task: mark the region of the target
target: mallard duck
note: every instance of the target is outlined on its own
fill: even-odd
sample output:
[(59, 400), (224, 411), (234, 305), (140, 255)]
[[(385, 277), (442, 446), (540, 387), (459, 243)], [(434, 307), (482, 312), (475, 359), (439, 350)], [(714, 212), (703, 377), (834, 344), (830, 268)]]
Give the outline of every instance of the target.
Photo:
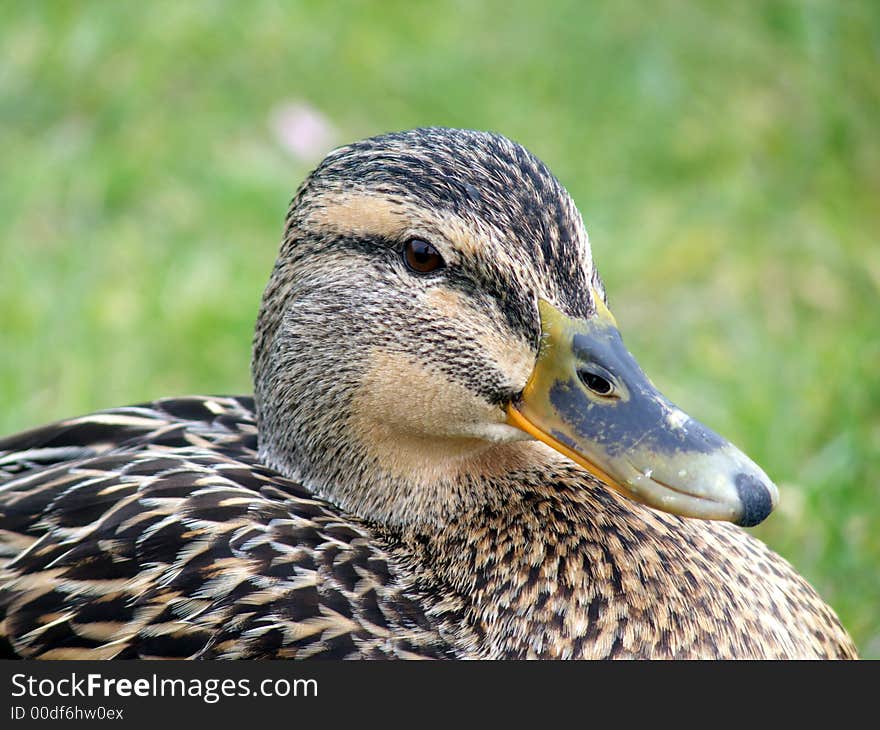
[(660, 395), (622, 343), (578, 208), (546, 166), (521, 146), (497, 134), (433, 128), (378, 136), (332, 151), (300, 186), (288, 211), (280, 253), (261, 302), (253, 348), (254, 397), (185, 397), (102, 411), (0, 440), (0, 632), (12, 653), (29, 658), (760, 658), (855, 657), (856, 649), (834, 613), (788, 563), (743, 529), (765, 519), (778, 501), (777, 489), (763, 471), (731, 444)]

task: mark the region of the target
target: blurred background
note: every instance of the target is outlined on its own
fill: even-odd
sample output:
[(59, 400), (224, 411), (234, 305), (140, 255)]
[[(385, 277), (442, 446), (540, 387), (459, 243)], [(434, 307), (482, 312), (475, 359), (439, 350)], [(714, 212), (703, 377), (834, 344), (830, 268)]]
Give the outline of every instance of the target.
[(718, 4), (675, 2), (640, 3), (180, 2), (155, 0), (149, 3), (2, 3), (0, 14), (0, 434), (106, 407), (189, 393), (250, 393), (249, 344), (260, 296), (275, 257), (287, 203), (303, 176), (333, 146), (382, 132), (429, 124), (497, 130), (529, 147), (553, 169), (581, 207), (609, 296), (629, 346), (661, 391), (742, 447), (781, 485), (779, 511), (754, 532), (793, 563), (837, 610), (865, 657), (880, 658), (880, 73), (880, 3), (807, 0)]

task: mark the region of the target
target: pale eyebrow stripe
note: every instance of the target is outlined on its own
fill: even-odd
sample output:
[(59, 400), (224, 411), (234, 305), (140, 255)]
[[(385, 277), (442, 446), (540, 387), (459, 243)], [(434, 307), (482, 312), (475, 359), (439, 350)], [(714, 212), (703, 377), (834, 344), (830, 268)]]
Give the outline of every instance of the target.
[(415, 211), (412, 206), (400, 200), (380, 195), (341, 193), (334, 196), (326, 196), (320, 203), (309, 211), (306, 221), (310, 228), (317, 232), (354, 237), (396, 237), (403, 234), (410, 225), (409, 221)]
[(472, 223), (447, 210), (428, 209), (409, 200), (378, 194), (341, 192), (335, 195), (328, 195), (309, 211), (306, 222), (311, 229), (319, 233), (358, 238), (401, 238), (405, 235), (419, 231), (437, 231), (454, 250), (455, 254), (468, 258), (477, 258), (491, 247), (492, 259), (512, 267), (517, 264), (501, 243), (503, 236), (495, 227), (483, 221)]

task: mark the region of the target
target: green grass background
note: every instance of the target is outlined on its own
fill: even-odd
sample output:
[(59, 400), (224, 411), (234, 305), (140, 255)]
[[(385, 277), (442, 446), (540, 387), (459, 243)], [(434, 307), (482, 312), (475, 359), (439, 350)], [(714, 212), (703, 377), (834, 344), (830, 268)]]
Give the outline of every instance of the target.
[(0, 3), (0, 434), (104, 407), (178, 394), (249, 392), (249, 347), (254, 316), (275, 254), (287, 200), (309, 167), (286, 153), (271, 131), (270, 114), (284, 101), (304, 99), (329, 115), (341, 143), (379, 132), (430, 124), (499, 130), (524, 144), (545, 160), (575, 196), (590, 230), (595, 255), (628, 344), (657, 384), (677, 402), (745, 448), (782, 487), (781, 508), (755, 532), (790, 560), (838, 611), (865, 656), (880, 657), (880, 381), (880, 82), (880, 3), (811, 0), (735, 3), (636, 2), (424, 3), (154, 2), (145, 3)]

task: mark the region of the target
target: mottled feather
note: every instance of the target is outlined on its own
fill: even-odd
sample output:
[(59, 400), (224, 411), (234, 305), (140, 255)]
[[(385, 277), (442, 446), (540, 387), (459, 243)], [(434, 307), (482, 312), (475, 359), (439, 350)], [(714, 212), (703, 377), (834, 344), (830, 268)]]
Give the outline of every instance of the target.
[[(256, 433), (250, 398), (183, 398), (106, 411), (42, 428), (0, 442), (0, 517), (3, 563), (0, 572), (0, 631), (17, 655), (32, 658), (321, 658), (444, 657), (454, 653), (428, 621), (422, 609), (396, 585), (397, 569), (365, 525), (310, 494), (307, 490), (255, 461)], [(109, 440), (112, 425), (117, 442)]]

